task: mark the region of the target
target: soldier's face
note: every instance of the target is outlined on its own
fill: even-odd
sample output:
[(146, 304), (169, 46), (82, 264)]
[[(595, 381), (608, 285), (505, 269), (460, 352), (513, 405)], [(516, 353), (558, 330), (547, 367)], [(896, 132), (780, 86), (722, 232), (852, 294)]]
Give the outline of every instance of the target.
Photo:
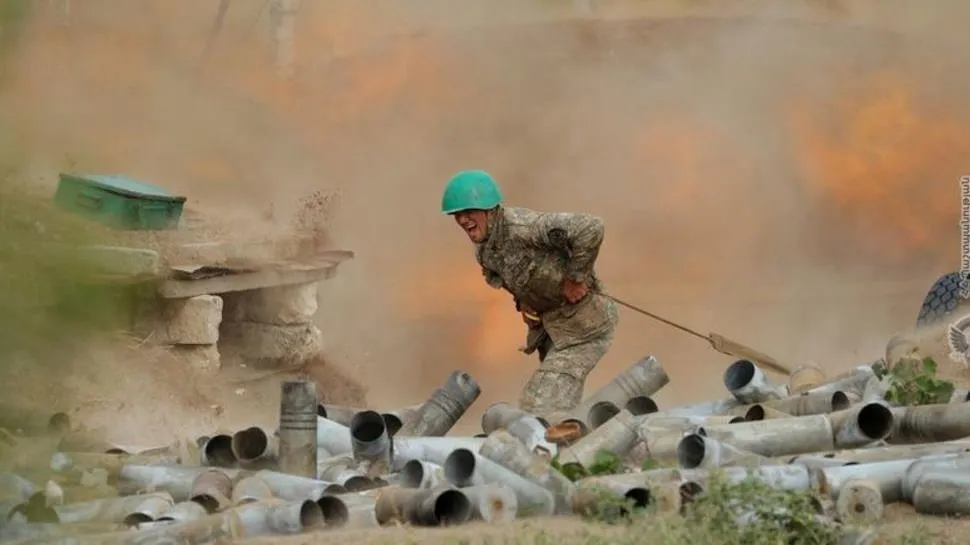
[(465, 232), (473, 243), (479, 243), (485, 240), (487, 233), (487, 212), (483, 210), (470, 210), (458, 212), (454, 214), (455, 221)]

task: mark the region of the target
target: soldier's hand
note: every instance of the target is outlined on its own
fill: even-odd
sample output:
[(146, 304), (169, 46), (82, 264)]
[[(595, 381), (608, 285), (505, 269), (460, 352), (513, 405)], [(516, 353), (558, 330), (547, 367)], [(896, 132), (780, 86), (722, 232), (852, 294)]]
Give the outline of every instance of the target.
[(577, 303), (585, 297), (588, 291), (588, 287), (585, 283), (575, 282), (567, 278), (563, 283), (563, 297), (571, 304)]

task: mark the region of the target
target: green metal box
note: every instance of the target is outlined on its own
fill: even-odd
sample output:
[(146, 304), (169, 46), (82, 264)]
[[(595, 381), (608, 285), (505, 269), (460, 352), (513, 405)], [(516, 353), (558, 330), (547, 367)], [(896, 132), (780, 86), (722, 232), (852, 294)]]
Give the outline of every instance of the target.
[(186, 197), (173, 195), (163, 188), (114, 175), (78, 175), (61, 173), (54, 199), (55, 206), (99, 222), (116, 229), (131, 230), (156, 230), (173, 229), (178, 227)]

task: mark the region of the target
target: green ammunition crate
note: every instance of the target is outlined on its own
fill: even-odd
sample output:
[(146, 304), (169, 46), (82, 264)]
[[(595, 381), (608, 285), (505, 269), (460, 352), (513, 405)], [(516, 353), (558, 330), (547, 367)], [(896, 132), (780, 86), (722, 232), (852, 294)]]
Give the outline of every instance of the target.
[(55, 205), (61, 208), (104, 224), (116, 229), (131, 230), (156, 230), (173, 229), (178, 227), (186, 197), (173, 195), (163, 188), (114, 175), (78, 175), (61, 173), (54, 201)]

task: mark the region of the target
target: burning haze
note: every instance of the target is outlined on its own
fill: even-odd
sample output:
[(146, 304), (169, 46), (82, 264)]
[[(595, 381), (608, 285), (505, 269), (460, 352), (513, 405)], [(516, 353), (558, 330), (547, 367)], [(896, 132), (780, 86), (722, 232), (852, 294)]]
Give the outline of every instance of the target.
[[(189, 195), (189, 207), (239, 224), (234, 235), (246, 239), (288, 222), (302, 196), (319, 189), (334, 195), (327, 217), (335, 244), (358, 253), (321, 291), (321, 324), (328, 338), (330, 358), (367, 385), (371, 403), (381, 407), (420, 401), (455, 368), (470, 371), (483, 386), (482, 402), (513, 401), (538, 362), (516, 351), (525, 335), (509, 295), (486, 287), (464, 234), (438, 209), (443, 183), (456, 169), (484, 168), (496, 175), (510, 204), (544, 210), (591, 212), (604, 218), (608, 230), (597, 268), (611, 293), (704, 332), (715, 331), (796, 364), (814, 361), (831, 370), (879, 358), (889, 335), (912, 324), (923, 296), (937, 276), (958, 267), (958, 177), (970, 169), (970, 108), (965, 99), (968, 59), (964, 45), (945, 38), (970, 12), (961, 2), (934, 2), (934, 13), (917, 12), (910, 2), (819, 4), (804, 1), (783, 10), (738, 3), (730, 17), (711, 17), (675, 2), (656, 3), (662, 18), (629, 19), (634, 3), (600, 3), (604, 20), (582, 24), (565, 20), (551, 2), (303, 1), (296, 28), (296, 75), (288, 84), (275, 79), (265, 1), (235, 0), (207, 61), (200, 59), (218, 1), (89, 1), (76, 2), (70, 26), (62, 26), (54, 13), (36, 13), (25, 30), (2, 91), (3, 109), (39, 183), (50, 185), (57, 169), (122, 172)], [(721, 372), (732, 361), (698, 340), (624, 309), (615, 346), (589, 378), (587, 390), (597, 387), (644, 354), (654, 354), (665, 364), (673, 382), (658, 399), (665, 405), (722, 395)]]

